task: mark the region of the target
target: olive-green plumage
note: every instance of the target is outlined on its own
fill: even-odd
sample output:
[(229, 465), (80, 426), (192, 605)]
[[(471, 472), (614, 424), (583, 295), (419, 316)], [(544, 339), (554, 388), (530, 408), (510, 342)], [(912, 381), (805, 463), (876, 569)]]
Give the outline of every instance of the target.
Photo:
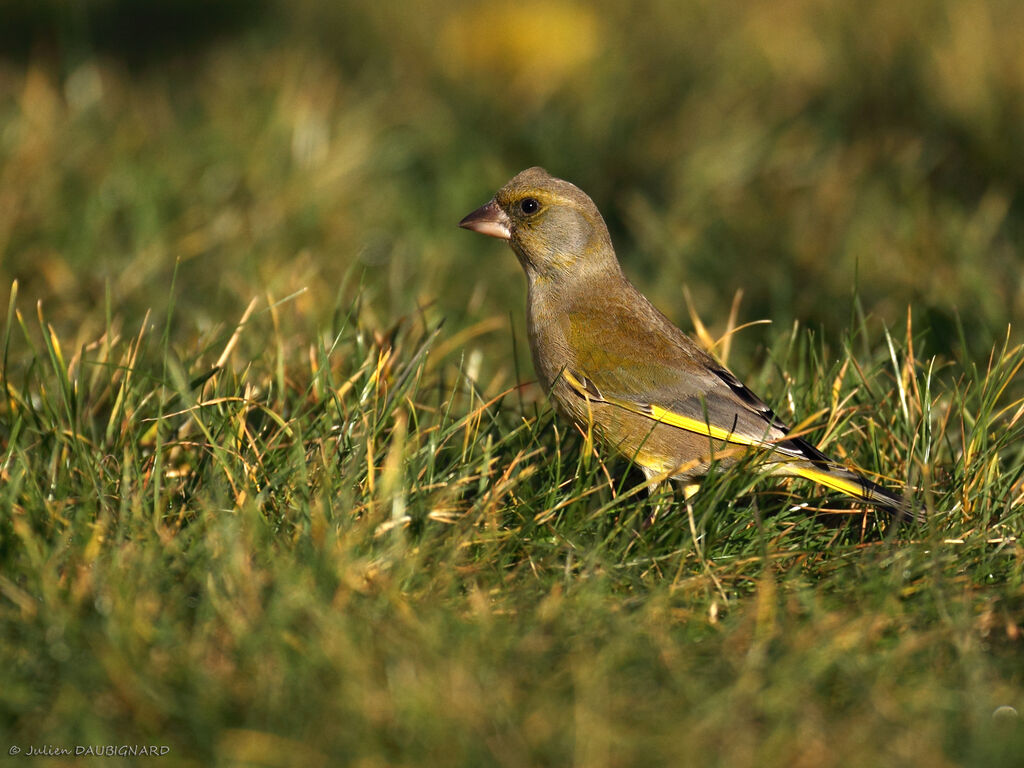
[(577, 187), (536, 167), (521, 172), (505, 185), (488, 204), (468, 215), (459, 226), (510, 241), (528, 279), (528, 336), (537, 377), (561, 411), (641, 467), (649, 479), (667, 477), (688, 483), (705, 473), (711, 463), (732, 464), (742, 452), (754, 446), (766, 452), (777, 473), (801, 476), (903, 515), (907, 507), (901, 498), (827, 458), (804, 439), (787, 437), (788, 430), (767, 405), (664, 316), (622, 275), (605, 222), (592, 200)]

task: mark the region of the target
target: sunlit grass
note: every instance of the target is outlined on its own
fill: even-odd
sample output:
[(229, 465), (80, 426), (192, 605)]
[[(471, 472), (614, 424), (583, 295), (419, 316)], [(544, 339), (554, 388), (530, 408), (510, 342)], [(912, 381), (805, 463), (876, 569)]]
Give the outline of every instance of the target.
[[(584, 438), (512, 389), (485, 393), (456, 362), (431, 357), (445, 337), (428, 318), (410, 318), (383, 334), (344, 307), (306, 350), (286, 345), (276, 320), (285, 305), (254, 304), (240, 321), (203, 345), (171, 351), (162, 329), (149, 322), (131, 333), (108, 331), (72, 354), (40, 313), (24, 316), (14, 296), (3, 338), (21, 334), (33, 350), (4, 364), (3, 549), (4, 702), (16, 744), (147, 741), (170, 745), (176, 761), (314, 764), (364, 756), (388, 764), (561, 763), (596, 753), (615, 762), (679, 761), (700, 753), (728, 765), (814, 760), (837, 764), (991, 760), (1011, 766), (1021, 731), (990, 720), (995, 708), (1021, 700), (1018, 666), (1023, 404), (1006, 396), (1024, 350), (997, 346), (987, 369), (967, 373), (953, 386), (932, 380), (934, 361), (920, 361), (897, 335), (859, 359), (841, 351), (833, 364), (802, 329), (775, 345), (788, 387), (775, 398), (806, 414), (819, 408), (814, 431), (832, 451), (897, 483), (909, 476), (929, 520), (903, 528), (803, 483), (781, 485), (746, 462), (716, 478), (689, 505), (676, 498), (649, 529), (642, 524), (663, 496), (647, 499), (643, 480), (589, 448)], [(263, 338), (266, 355), (246, 360), (237, 352), (245, 335)]]

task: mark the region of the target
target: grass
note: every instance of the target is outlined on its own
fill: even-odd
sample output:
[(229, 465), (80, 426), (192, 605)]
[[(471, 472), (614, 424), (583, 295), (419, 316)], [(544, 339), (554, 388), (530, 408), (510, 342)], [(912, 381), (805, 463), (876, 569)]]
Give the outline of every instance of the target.
[[(139, 764), (137, 755), (17, 757), (9, 749), (165, 745), (162, 765), (428, 765), (1017, 766), (1024, 728), (1004, 707), (1024, 708), (1020, 622), (1024, 605), (1024, 348), (1019, 335), (1021, 196), (1017, 7), (918, 0), (826, 13), (812, 3), (647, 3), (644, 14), (621, 19), (615, 5), (524, 4), (543, 25), (468, 4), (428, 10), (412, 25), (391, 2), (357, 3), (344, 13), (309, 1), (181, 59), (139, 70), (103, 53), (79, 59), (43, 51), (0, 67), (0, 276), (11, 289), (3, 304), (0, 439), (0, 744), (9, 764)], [(905, 527), (804, 482), (765, 477), (754, 458), (713, 477), (689, 504), (669, 491), (648, 499), (641, 473), (599, 451), (553, 412), (534, 384), (522, 331), (522, 276), (507, 250), (456, 230), (455, 223), (519, 168), (536, 163), (581, 183), (607, 214), (625, 271), (684, 328), (684, 284), (703, 335), (757, 393), (825, 450), (894, 488), (909, 485), (927, 521)], [(721, 329), (762, 317), (774, 322), (729, 335)]]
[[(1020, 706), (1022, 403), (1004, 397), (1024, 360), (1022, 348), (997, 348), (988, 369), (967, 373), (949, 389), (936, 385), (931, 365), (893, 337), (869, 359), (830, 355), (797, 328), (778, 366), (801, 375), (780, 398), (806, 414), (825, 401), (815, 434), (833, 453), (846, 446), (862, 464), (924, 487), (929, 521), (903, 529), (802, 484), (782, 486), (748, 465), (725, 472), (688, 506), (677, 500), (650, 530), (640, 524), (653, 508), (638, 477), (587, 448), (583, 438), (511, 389), (491, 395), (460, 370), (431, 357), (445, 337), (429, 320), (413, 319), (377, 336), (343, 308), (308, 350), (287, 352), (276, 320), (281, 304), (254, 308), (243, 322), (190, 350), (174, 351), (159, 326), (120, 332), (112, 325), (92, 343), (67, 352), (42, 315), (25, 318), (13, 292), (3, 346), (19, 333), (33, 352), (5, 369), (3, 572), (4, 715), (11, 744), (157, 744), (169, 746), (174, 764), (629, 764), (642, 763), (1013, 764), (1021, 744), (1021, 726), (992, 719), (998, 706)], [(255, 334), (267, 342), (265, 356), (237, 361), (238, 340)]]

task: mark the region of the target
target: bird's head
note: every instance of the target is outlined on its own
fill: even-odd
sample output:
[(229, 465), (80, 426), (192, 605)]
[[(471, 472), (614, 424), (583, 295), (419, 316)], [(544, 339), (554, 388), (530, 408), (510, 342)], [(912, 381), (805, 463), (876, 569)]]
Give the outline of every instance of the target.
[(509, 241), (531, 282), (541, 278), (555, 280), (611, 269), (617, 272), (618, 266), (605, 222), (592, 200), (575, 185), (552, 176), (541, 167), (533, 167), (521, 172), (500, 189), (491, 201), (466, 216), (459, 225), (470, 230)]

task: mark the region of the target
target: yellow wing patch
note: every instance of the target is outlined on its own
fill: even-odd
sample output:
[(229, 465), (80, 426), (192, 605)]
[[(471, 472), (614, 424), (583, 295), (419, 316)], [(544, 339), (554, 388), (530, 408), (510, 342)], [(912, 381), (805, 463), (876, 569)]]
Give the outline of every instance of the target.
[(765, 445), (763, 442), (751, 439), (700, 420), (690, 418), (654, 405), (648, 405), (646, 409), (642, 409), (638, 406), (625, 406), (639, 413), (647, 412), (654, 420), (692, 432), (708, 436), (714, 439), (749, 446)]
[(582, 397), (593, 402), (607, 402), (659, 422), (697, 434), (704, 435), (716, 440), (747, 446), (761, 446), (770, 445), (762, 441), (750, 438), (700, 420), (685, 416), (653, 404), (641, 404), (606, 398), (598, 392), (592, 384), (588, 385), (581, 381), (568, 370), (563, 370), (562, 375), (566, 382)]

